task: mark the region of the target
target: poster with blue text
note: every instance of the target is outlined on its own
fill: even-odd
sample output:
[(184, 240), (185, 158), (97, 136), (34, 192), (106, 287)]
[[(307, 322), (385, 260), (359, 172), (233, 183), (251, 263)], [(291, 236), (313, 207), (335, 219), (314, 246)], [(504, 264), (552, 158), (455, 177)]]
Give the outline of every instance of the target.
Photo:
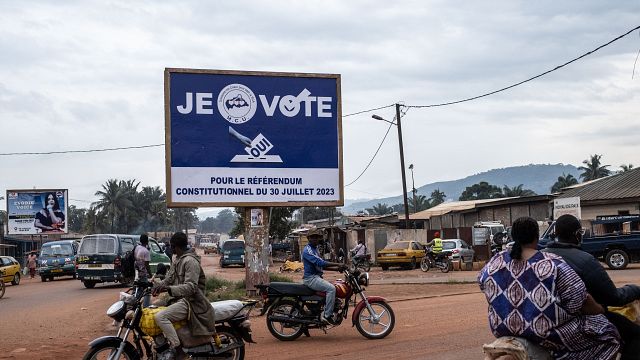
[(180, 69), (165, 69), (165, 106), (167, 182), (168, 205), (174, 207), (227, 206), (343, 206), (343, 198), (340, 75)]
[(52, 190), (8, 190), (6, 195), (8, 220), (7, 227), (9, 235), (63, 234), (68, 233), (68, 223), (67, 219), (68, 209), (68, 191), (65, 189), (54, 189)]

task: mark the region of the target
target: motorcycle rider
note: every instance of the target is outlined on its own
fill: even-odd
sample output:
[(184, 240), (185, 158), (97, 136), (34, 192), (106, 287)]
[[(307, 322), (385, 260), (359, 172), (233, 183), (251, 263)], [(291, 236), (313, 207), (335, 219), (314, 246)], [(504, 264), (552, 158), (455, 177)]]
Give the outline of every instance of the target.
[(443, 250), (443, 243), (441, 238), (440, 237), (440, 233), (441, 232), (437, 231), (434, 234), (434, 238), (432, 241), (425, 243), (426, 247), (431, 247), (431, 253), (434, 260), (434, 261), (440, 257)]
[(352, 259), (353, 263), (357, 263), (363, 261), (363, 260), (366, 255), (366, 248), (364, 244), (364, 240), (363, 239), (359, 239), (356, 246), (352, 249), (350, 251), (352, 254)]
[(334, 285), (323, 279), (323, 269), (341, 271), (346, 267), (342, 264), (329, 262), (321, 258), (317, 250), (317, 246), (323, 237), (321, 233), (314, 231), (310, 231), (307, 236), (308, 240), (308, 244), (303, 248), (303, 264), (304, 268), (303, 283), (308, 287), (316, 291), (321, 291), (326, 293), (325, 298), (325, 304), (324, 313), (320, 315), (320, 320), (325, 324), (334, 324), (333, 313), (335, 301), (336, 290)]
[[(574, 216), (567, 214), (559, 217), (555, 222), (556, 241), (549, 243), (544, 251), (561, 256), (578, 275), (586, 285), (587, 292), (593, 297), (595, 301), (604, 306), (623, 306), (635, 300), (640, 299), (640, 286), (634, 285), (627, 285), (621, 288), (617, 288), (599, 261), (590, 254), (580, 249), (584, 233), (580, 221)], [(619, 314), (606, 311), (605, 315), (608, 319), (618, 330), (624, 342), (621, 359), (640, 359), (640, 326)]]
[(165, 292), (169, 294), (168, 307), (156, 313), (155, 320), (169, 342), (169, 348), (158, 355), (158, 360), (174, 359), (176, 355), (176, 350), (181, 344), (172, 322), (186, 320), (191, 334), (195, 336), (205, 336), (215, 334), (215, 324), (213, 308), (204, 294), (205, 288), (205, 275), (200, 263), (200, 259), (193, 249), (188, 249), (187, 235), (182, 232), (177, 232), (170, 238), (170, 246), (175, 258), (165, 278), (153, 288), (153, 295), (156, 296), (160, 293)]

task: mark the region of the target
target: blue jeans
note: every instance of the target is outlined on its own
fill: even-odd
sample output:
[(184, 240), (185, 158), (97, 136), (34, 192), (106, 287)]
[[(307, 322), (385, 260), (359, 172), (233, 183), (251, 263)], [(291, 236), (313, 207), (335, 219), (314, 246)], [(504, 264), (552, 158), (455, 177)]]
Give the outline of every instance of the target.
[(328, 319), (332, 317), (335, 301), (336, 290), (334, 285), (328, 282), (317, 275), (313, 275), (313, 276), (303, 279), (303, 284), (316, 291), (326, 292), (324, 313), (324, 317)]

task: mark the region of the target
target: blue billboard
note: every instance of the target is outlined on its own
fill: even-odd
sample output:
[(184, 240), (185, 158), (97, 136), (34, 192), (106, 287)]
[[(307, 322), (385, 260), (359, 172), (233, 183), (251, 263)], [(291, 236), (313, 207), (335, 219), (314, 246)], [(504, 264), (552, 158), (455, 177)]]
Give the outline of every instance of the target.
[(177, 69), (165, 69), (165, 97), (167, 176), (167, 190), (169, 206), (250, 206), (254, 205), (277, 206), (343, 206), (342, 180), (340, 76), (331, 74), (306, 74)]

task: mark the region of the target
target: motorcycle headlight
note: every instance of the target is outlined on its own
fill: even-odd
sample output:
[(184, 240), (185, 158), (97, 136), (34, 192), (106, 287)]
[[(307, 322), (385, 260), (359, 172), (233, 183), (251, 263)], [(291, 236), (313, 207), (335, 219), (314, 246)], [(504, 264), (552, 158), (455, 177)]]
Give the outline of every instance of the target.
[(121, 321), (125, 318), (126, 312), (126, 306), (124, 301), (117, 301), (117, 302), (110, 306), (108, 310), (107, 311), (107, 315), (117, 321)]
[(358, 284), (360, 284), (362, 286), (368, 286), (369, 284), (369, 275), (367, 272), (363, 272), (358, 278)]

